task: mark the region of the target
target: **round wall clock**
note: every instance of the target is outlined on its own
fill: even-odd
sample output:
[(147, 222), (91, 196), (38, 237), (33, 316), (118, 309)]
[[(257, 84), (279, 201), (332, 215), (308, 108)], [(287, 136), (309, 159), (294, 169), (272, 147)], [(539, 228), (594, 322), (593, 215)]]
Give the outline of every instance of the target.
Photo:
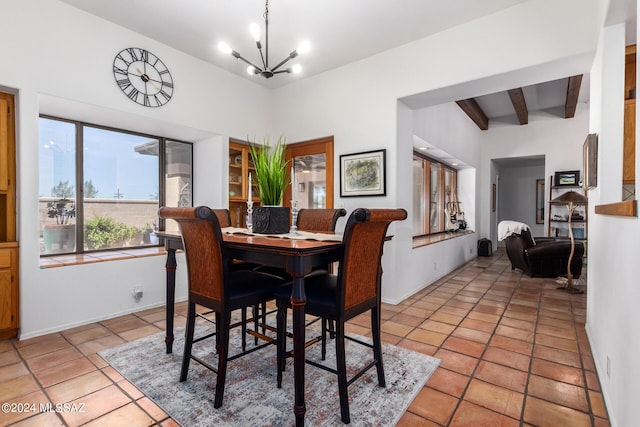
[(125, 95), (134, 102), (147, 107), (159, 107), (167, 103), (172, 97), (174, 88), (172, 77), (167, 67), (157, 56), (142, 48), (126, 48), (117, 54), (113, 63), (113, 71), (116, 82)]

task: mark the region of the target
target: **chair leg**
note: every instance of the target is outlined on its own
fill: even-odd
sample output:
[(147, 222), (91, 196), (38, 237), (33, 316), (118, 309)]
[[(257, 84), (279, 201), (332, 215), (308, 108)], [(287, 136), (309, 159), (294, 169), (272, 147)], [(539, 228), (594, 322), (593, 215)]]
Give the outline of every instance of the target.
[(221, 318), (220, 313), (216, 312), (215, 314), (216, 334), (216, 353), (217, 355), (217, 350), (220, 343), (220, 332)]
[(196, 315), (195, 310), (195, 303), (188, 302), (187, 320), (185, 336), (185, 341), (183, 357), (181, 370), (180, 377), (180, 382), (185, 381), (187, 377), (190, 361), (194, 334), (195, 320)]
[(345, 349), (345, 330), (344, 323), (336, 320), (335, 325), (336, 338), (335, 339), (338, 382), (341, 413), (341, 418), (343, 423), (350, 424), (349, 403), (348, 399), (347, 382), (346, 362)]
[(218, 346), (218, 368), (214, 401), (214, 408), (218, 408), (222, 406), (226, 377), (227, 363), (229, 343), (229, 332), (231, 313), (226, 311), (221, 317), (222, 323), (219, 330), (220, 336), (220, 340)]
[(330, 339), (334, 339), (335, 337), (335, 332), (334, 321), (330, 319), (326, 319), (327, 324), (327, 328), (329, 332), (329, 335)]
[(376, 361), (376, 366), (378, 381), (380, 387), (386, 387), (385, 377), (383, 364), (381, 347), (380, 312), (380, 306), (371, 309), (372, 333), (373, 348), (374, 358)]
[(321, 360), (326, 360), (326, 343), (327, 327), (327, 323), (332, 322), (326, 318), (322, 318), (321, 321)]
[(277, 387), (281, 389), (282, 383), (282, 379), (285, 362), (286, 340), (286, 324), (287, 308), (281, 305), (279, 301), (277, 303), (277, 338), (276, 342), (277, 350)]
[(246, 325), (247, 317), (247, 310), (244, 306), (241, 310), (241, 342), (242, 352), (246, 351), (246, 345), (247, 339), (246, 341), (247, 329)]
[[(259, 324), (259, 305), (255, 304), (252, 308), (253, 317), (254, 321), (254, 331), (258, 332)], [(258, 336), (254, 337), (254, 345), (258, 344)]]
[[(265, 301), (264, 300), (261, 304), (262, 316), (261, 315), (262, 327), (262, 333), (266, 335), (266, 330), (267, 310), (267, 305)], [(256, 345), (257, 343), (257, 337), (256, 339)]]

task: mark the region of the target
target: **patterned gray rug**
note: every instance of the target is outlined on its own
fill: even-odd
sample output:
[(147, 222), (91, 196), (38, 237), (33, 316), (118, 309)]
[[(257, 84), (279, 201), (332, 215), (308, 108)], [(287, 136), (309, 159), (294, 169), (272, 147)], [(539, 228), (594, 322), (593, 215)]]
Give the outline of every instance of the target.
[[(184, 341), (184, 327), (176, 331), (173, 355), (165, 353), (164, 334), (157, 334), (100, 352), (103, 358), (182, 426), (290, 426), (295, 424), (293, 412), (293, 368), (291, 358), (288, 361), (281, 390), (276, 387), (276, 367), (275, 346), (269, 346), (251, 354), (229, 362), (223, 405), (218, 409), (213, 408), (216, 375), (192, 360), (188, 377), (182, 384), (178, 381)], [(349, 387), (351, 426), (394, 426), (440, 363), (439, 359), (398, 347), (384, 344), (383, 348), (386, 388), (378, 387), (375, 367)], [(307, 364), (305, 371), (306, 375), (305, 395), (307, 411), (305, 421), (308, 426), (341, 426), (337, 376)], [(358, 344), (347, 341), (347, 353), (348, 377), (371, 360), (371, 350)], [(194, 353), (203, 357), (215, 366), (217, 361), (213, 338), (194, 345)], [(231, 355), (240, 348), (239, 327), (231, 333), (230, 348)], [(335, 367), (335, 348), (332, 340), (328, 340), (326, 364)], [(320, 344), (307, 348), (307, 358), (319, 360)], [(203, 332), (196, 327), (196, 334)]]

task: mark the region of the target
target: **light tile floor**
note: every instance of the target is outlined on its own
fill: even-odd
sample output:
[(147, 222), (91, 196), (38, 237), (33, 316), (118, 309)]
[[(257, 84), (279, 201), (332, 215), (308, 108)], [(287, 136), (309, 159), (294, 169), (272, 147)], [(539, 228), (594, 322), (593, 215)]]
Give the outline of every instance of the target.
[[(491, 258), (477, 258), (396, 306), (384, 304), (382, 312), (383, 341), (439, 357), (443, 362), (412, 403), (400, 421), (398, 426), (609, 426), (608, 418), (585, 331), (586, 295), (568, 295), (557, 290), (553, 279), (531, 279), (512, 269), (503, 251), (496, 251)], [(21, 412), (0, 413), (0, 426), (177, 426), (164, 411), (148, 399), (96, 354), (100, 350), (162, 331), (164, 327), (164, 308), (157, 308), (23, 341), (10, 340), (0, 341), (0, 403), (10, 403)], [(370, 333), (367, 316), (359, 316), (348, 325), (348, 330), (365, 335)], [(186, 304), (177, 304), (176, 326), (185, 325)], [(67, 403), (61, 412), (40, 412), (40, 405)]]

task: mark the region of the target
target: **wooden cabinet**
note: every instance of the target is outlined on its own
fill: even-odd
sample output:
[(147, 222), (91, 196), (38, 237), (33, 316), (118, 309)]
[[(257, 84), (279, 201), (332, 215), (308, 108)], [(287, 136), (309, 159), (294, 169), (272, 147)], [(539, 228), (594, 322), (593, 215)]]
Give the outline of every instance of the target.
[(0, 338), (14, 337), (19, 327), (18, 316), (19, 307), (18, 296), (19, 287), (18, 282), (18, 244), (16, 240), (16, 183), (15, 117), (14, 96), (7, 93), (0, 93)]
[[(586, 196), (581, 186), (558, 186), (554, 185), (553, 176), (551, 176), (549, 182), (549, 186), (548, 233), (548, 237), (565, 238), (569, 238), (569, 211), (566, 203), (551, 201), (567, 191), (575, 191)], [(571, 227), (576, 241), (587, 241), (588, 221), (588, 214), (587, 203), (577, 203), (571, 222)]]
[[(249, 145), (237, 140), (230, 140), (229, 145), (229, 208), (231, 216), (231, 222), (234, 227), (246, 227), (245, 220), (249, 190), (249, 173), (253, 174), (253, 180), (255, 184), (255, 170), (252, 159), (251, 152)], [(252, 185), (252, 199), (255, 206), (259, 205), (259, 195), (257, 186)]]
[(631, 99), (629, 100), (625, 100), (624, 113), (624, 134), (623, 157), (623, 184), (635, 184), (635, 138), (636, 140), (635, 124), (636, 106), (635, 99)]
[(636, 141), (636, 45), (630, 45), (626, 47), (625, 64), (625, 91), (623, 153), (623, 184), (635, 184), (635, 163)]
[(6, 338), (15, 336), (18, 328), (18, 252), (17, 243), (0, 243), (0, 338)]

